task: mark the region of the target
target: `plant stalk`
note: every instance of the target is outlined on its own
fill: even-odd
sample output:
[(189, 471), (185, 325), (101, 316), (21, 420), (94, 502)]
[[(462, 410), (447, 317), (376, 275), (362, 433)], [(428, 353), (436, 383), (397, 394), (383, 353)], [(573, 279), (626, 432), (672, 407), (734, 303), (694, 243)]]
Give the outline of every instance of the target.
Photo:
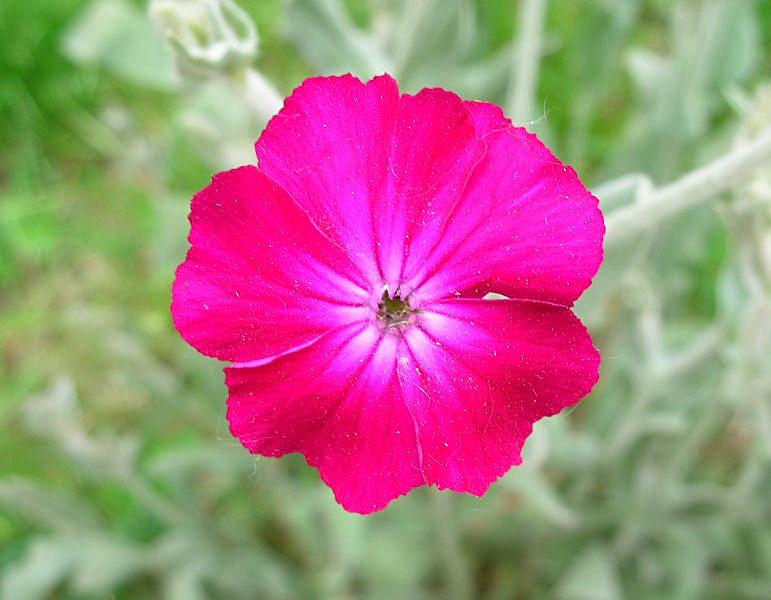
[(689, 208), (712, 199), (743, 182), (765, 164), (771, 165), (771, 126), (762, 131), (760, 135), (752, 141), (733, 150), (712, 162), (653, 192), (649, 197), (614, 212), (606, 220), (606, 245), (612, 244), (652, 226)]
[(515, 124), (526, 124), (532, 120), (532, 108), (536, 93), (539, 67), (542, 45), (542, 37), (546, 8), (546, 0), (522, 0), (520, 4), (518, 36), (514, 60), (512, 64), (512, 76), (507, 105), (509, 115)]

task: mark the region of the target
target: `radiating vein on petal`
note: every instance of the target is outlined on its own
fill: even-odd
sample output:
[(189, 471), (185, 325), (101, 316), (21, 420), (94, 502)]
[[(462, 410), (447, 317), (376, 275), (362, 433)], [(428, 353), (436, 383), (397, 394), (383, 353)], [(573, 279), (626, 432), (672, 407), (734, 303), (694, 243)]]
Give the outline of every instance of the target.
[(172, 313), (176, 326), (185, 339), (200, 351), (224, 360), (241, 361), (256, 360), (278, 354), (309, 341), (340, 324), (363, 319), (366, 314), (366, 282), (351, 261), (315, 228), (307, 216), (282, 189), (254, 167), (244, 167), (215, 176), (211, 185), (194, 197), (191, 212), (190, 249), (184, 263), (178, 268), (173, 289)]

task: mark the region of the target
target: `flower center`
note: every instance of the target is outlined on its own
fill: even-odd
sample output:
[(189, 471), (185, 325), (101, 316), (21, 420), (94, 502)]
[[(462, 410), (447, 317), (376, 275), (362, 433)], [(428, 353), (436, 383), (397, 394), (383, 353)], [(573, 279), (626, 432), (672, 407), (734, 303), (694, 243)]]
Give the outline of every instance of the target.
[(402, 325), (409, 323), (411, 316), (418, 311), (410, 306), (408, 301), (400, 297), (398, 291), (394, 297), (389, 296), (388, 290), (384, 290), (382, 297), (378, 304), (377, 316), (386, 328), (396, 328)]

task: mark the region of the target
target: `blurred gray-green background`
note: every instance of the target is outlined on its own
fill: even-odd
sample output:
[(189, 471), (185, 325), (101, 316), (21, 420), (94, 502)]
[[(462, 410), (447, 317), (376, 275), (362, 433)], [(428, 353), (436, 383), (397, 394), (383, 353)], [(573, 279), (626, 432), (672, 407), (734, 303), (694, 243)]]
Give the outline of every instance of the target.
[[(30, 0), (1, 0), (0, 5), (0, 599), (5, 600), (63, 599), (542, 599), (771, 599), (771, 51), (771, 2), (763, 0), (225, 0)], [(216, 171), (254, 161), (251, 146), (283, 97), (306, 76), (350, 71), (364, 77), (386, 70), (397, 76), (406, 92), (433, 85), (501, 104), (518, 122), (537, 132), (601, 198), (609, 229), (604, 268), (577, 308), (603, 352), (602, 381), (577, 409), (539, 424), (526, 449), (524, 466), (511, 470), (482, 500), (422, 489), (367, 518), (345, 513), (302, 458), (262, 459), (249, 456), (227, 433), (221, 364), (197, 355), (174, 331), (168, 311), (173, 270), (185, 253), (189, 199)]]

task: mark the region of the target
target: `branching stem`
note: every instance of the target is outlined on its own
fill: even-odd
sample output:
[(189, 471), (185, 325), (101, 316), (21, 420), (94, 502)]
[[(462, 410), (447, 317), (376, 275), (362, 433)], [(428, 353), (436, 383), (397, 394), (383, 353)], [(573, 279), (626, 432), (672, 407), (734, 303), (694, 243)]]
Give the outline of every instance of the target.
[(606, 223), (607, 229), (606, 244), (609, 245), (652, 226), (691, 207), (707, 201), (734, 187), (749, 177), (764, 164), (771, 164), (771, 126), (752, 141), (733, 150), (712, 162), (655, 191), (648, 197), (629, 206), (622, 208), (608, 216)]

